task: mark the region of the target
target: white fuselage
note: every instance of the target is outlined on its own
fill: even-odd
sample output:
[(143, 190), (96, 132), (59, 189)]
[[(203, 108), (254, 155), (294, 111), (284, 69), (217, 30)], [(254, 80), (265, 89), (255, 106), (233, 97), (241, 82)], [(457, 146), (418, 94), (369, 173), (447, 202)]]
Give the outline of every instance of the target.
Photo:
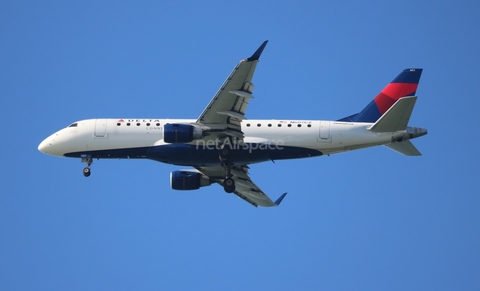
[[(209, 140), (208, 136), (185, 144), (165, 143), (163, 139), (163, 128), (165, 124), (194, 124), (196, 120), (150, 119), (90, 119), (76, 122), (46, 138), (39, 146), (39, 150), (50, 155), (73, 157), (106, 158), (146, 158), (173, 164), (186, 165), (199, 165), (220, 164), (218, 157), (218, 145), (215, 140)], [(375, 133), (367, 130), (373, 123), (362, 123), (335, 121), (286, 120), (244, 120), (240, 126), (245, 136), (242, 143), (238, 145), (239, 154), (237, 163), (254, 163), (269, 160), (298, 158), (333, 154), (356, 149), (391, 143), (394, 138), (404, 136), (406, 132)]]

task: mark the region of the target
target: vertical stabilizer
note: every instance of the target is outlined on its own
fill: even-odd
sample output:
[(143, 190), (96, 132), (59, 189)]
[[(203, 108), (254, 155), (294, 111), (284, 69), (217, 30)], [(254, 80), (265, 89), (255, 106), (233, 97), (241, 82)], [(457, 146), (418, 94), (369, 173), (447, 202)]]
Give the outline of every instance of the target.
[(415, 96), (422, 71), (422, 69), (417, 69), (411, 68), (403, 71), (390, 83), (359, 113), (340, 119), (340, 121), (365, 122), (369, 122), (374, 123), (397, 102), (400, 98), (408, 96)]

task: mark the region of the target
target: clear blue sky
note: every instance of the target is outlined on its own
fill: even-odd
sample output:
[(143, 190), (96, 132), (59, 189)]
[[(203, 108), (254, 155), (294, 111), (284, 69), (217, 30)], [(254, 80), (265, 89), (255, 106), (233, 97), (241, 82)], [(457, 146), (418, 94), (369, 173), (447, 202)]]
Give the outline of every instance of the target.
[[(2, 116), (0, 222), (0, 290), (475, 290), (480, 290), (480, 185), (478, 121), (480, 86), (480, 5), (478, 1), (136, 1), (5, 1), (0, 2), (0, 95)], [(90, 178), (84, 178), (79, 160), (47, 156), (37, 151), (38, 144), (47, 136), (77, 120), (100, 117), (125, 118), (196, 118), (239, 60), (249, 56), (265, 39), (269, 40), (254, 77), (256, 98), (250, 103), (246, 117), (273, 119), (336, 119), (358, 112), (405, 67), (424, 68), (410, 125), (428, 128), (430, 134), (414, 141), (423, 157), (406, 157), (381, 147), (327, 157), (252, 165), (251, 174), (259, 186), (274, 198), (286, 191), (290, 192), (279, 208), (254, 208), (216, 185), (191, 192), (179, 192), (169, 189), (169, 172), (181, 168), (151, 161), (95, 160)]]

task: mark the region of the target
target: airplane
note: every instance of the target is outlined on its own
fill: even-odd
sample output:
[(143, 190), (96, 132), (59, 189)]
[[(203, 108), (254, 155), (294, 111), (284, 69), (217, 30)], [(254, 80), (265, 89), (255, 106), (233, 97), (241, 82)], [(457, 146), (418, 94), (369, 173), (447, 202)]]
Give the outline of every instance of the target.
[(49, 136), (39, 144), (38, 151), (55, 156), (78, 158), (87, 166), (82, 170), (85, 177), (90, 176), (93, 159), (147, 159), (169, 164), (193, 167), (185, 170), (170, 172), (170, 188), (177, 190), (194, 190), (217, 183), (223, 186), (225, 192), (234, 194), (256, 207), (278, 206), (287, 193), (282, 194), (276, 201), (272, 201), (249, 177), (249, 165), (269, 161), (315, 157), (340, 153), (382, 145), (407, 156), (417, 156), (422, 155), (409, 140), (428, 134), (426, 129), (407, 126), (417, 98), (416, 93), (422, 69), (415, 68), (405, 69), (390, 83), (360, 112), (337, 120), (265, 120), (247, 119), (245, 115), (248, 105), (254, 97), (252, 79), (259, 59), (268, 41), (264, 41), (251, 56), (239, 62), (197, 119), (115, 118), (111, 119), (101, 118), (77, 121)]

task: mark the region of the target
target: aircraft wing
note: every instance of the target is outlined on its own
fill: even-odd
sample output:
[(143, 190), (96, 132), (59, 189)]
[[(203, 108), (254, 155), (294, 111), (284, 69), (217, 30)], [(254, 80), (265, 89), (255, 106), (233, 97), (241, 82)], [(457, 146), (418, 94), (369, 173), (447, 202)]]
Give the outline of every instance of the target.
[(198, 118), (196, 122), (212, 129), (220, 134), (233, 137), (240, 139), (244, 137), (241, 128), (241, 122), (245, 117), (245, 113), (250, 99), (253, 98), (252, 93), (254, 85), (251, 81), (260, 56), (264, 49), (268, 41), (265, 41), (255, 52), (252, 56), (241, 61), (233, 70), (227, 79)]
[[(283, 194), (274, 202), (251, 180), (248, 174), (248, 166), (244, 165), (240, 166), (234, 166), (231, 172), (233, 176), (232, 179), (234, 179), (236, 187), (234, 194), (256, 207), (259, 206), (267, 207), (274, 206), (278, 206), (286, 195), (286, 193)], [(196, 169), (217, 183), (223, 186), (224, 175), (225, 176), (223, 167), (220, 166), (216, 167), (196, 167)]]

